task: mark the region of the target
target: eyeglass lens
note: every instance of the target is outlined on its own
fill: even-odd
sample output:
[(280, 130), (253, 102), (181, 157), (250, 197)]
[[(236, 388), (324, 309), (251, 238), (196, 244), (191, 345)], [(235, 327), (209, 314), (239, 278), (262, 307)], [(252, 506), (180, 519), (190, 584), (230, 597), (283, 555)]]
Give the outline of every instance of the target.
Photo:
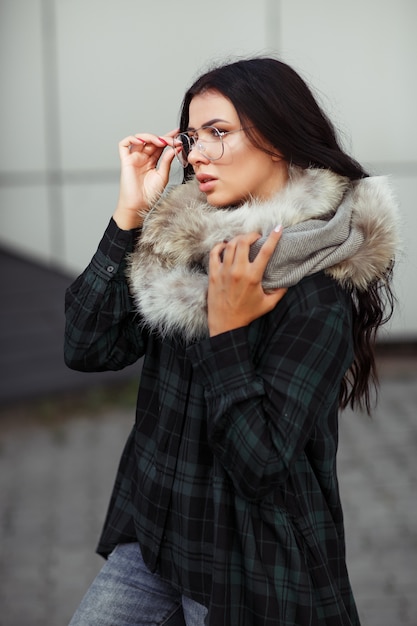
[(212, 161), (220, 159), (223, 154), (223, 144), (222, 135), (217, 128), (209, 126), (210, 127), (203, 127), (192, 134), (182, 133), (178, 134), (173, 140), (178, 147), (181, 143), (181, 150), (177, 153), (177, 157), (183, 167), (187, 167), (188, 163), (188, 156), (190, 152), (194, 147), (208, 159)]

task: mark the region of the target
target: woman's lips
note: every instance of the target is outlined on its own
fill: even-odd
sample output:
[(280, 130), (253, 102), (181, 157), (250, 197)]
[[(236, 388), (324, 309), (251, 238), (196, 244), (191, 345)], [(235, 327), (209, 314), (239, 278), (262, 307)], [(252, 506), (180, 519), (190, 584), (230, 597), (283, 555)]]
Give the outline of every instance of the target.
[(206, 193), (212, 190), (214, 187), (217, 179), (212, 176), (204, 174), (198, 174), (197, 177), (196, 177), (199, 183), (199, 188), (201, 192)]

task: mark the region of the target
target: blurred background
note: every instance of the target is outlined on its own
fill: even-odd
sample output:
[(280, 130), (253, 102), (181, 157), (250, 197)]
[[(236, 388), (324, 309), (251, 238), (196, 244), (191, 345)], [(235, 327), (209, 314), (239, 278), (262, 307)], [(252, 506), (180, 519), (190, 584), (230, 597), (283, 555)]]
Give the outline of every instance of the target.
[(195, 77), (215, 62), (258, 54), (274, 54), (292, 65), (308, 82), (340, 132), (344, 146), (372, 173), (390, 176), (402, 209), (404, 250), (397, 263), (395, 283), (399, 304), (389, 329), (383, 335), (385, 341), (409, 343), (417, 340), (417, 290), (413, 289), (417, 267), (417, 248), (411, 241), (417, 226), (414, 204), (417, 193), (417, 85), (415, 69), (417, 54), (417, 3), (413, 0), (316, 0), (212, 0), (210, 4), (183, 0), (0, 0), (1, 99), (0, 140), (0, 252), (2, 263), (2, 300), (0, 400), (100, 383), (104, 376), (87, 376), (67, 371), (62, 362), (62, 288), (88, 264), (116, 204), (119, 173), (117, 142), (128, 134), (145, 131), (161, 134), (177, 126), (182, 96)]
[[(145, 131), (161, 134), (177, 126), (183, 91), (211, 64), (259, 54), (272, 54), (293, 66), (309, 84), (339, 130), (344, 147), (374, 175), (389, 175), (401, 206), (403, 250), (396, 267), (395, 288), (399, 302), (394, 318), (381, 336), (379, 352), (383, 369), (382, 416), (408, 416), (392, 450), (389, 428), (381, 445), (387, 464), (406, 457), (402, 442), (410, 455), (417, 444), (415, 409), (417, 325), (417, 260), (415, 199), (417, 195), (417, 79), (417, 4), (415, 0), (215, 0), (209, 2), (177, 0), (0, 0), (0, 436), (0, 511), (4, 542), (0, 546), (0, 602), (9, 608), (0, 611), (0, 626), (63, 624), (99, 563), (91, 553), (104, 513), (117, 460), (132, 419), (139, 364), (117, 374), (81, 374), (67, 370), (62, 361), (63, 303), (65, 288), (90, 261), (117, 201), (119, 169), (117, 142), (128, 134)], [(386, 616), (412, 624), (411, 610), (393, 618), (383, 600), (394, 583), (391, 570), (374, 593)], [(356, 559), (353, 564), (365, 585), (376, 564), (371, 559), (366, 567)], [(404, 497), (415, 483), (411, 469), (407, 481), (401, 483)], [(352, 447), (344, 451), (346, 471), (356, 443), (352, 433)], [(401, 504), (387, 496), (385, 502), (388, 511)], [(381, 615), (366, 623), (382, 626)], [(357, 519), (348, 502), (348, 519)], [(393, 534), (400, 532), (393, 521)]]

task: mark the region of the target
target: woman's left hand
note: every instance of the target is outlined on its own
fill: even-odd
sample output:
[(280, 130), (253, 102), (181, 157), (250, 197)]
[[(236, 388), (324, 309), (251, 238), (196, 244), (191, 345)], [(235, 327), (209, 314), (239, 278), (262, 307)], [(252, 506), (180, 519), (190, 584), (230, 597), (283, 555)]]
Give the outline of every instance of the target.
[(288, 289), (282, 288), (266, 293), (262, 286), (262, 279), (267, 265), (282, 234), (282, 228), (272, 230), (255, 259), (251, 262), (249, 258), (249, 248), (261, 235), (257, 233), (251, 233), (235, 237), (228, 242), (224, 242), (214, 246), (210, 254), (209, 269), (208, 308), (208, 322), (210, 337), (215, 335), (244, 326), (272, 310), (285, 294)]

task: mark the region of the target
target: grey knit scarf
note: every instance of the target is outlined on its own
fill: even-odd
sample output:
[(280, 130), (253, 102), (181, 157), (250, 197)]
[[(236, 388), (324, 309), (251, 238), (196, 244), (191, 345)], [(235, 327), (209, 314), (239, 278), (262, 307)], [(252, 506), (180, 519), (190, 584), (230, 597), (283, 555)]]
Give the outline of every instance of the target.
[[(293, 286), (306, 276), (335, 266), (342, 261), (353, 257), (360, 249), (364, 242), (365, 235), (363, 231), (353, 226), (352, 214), (354, 209), (352, 194), (346, 194), (336, 212), (327, 219), (310, 219), (285, 228), (285, 234), (282, 238), (264, 274), (263, 285), (265, 289)], [(254, 259), (265, 241), (266, 236), (257, 240), (251, 247), (250, 260)]]

